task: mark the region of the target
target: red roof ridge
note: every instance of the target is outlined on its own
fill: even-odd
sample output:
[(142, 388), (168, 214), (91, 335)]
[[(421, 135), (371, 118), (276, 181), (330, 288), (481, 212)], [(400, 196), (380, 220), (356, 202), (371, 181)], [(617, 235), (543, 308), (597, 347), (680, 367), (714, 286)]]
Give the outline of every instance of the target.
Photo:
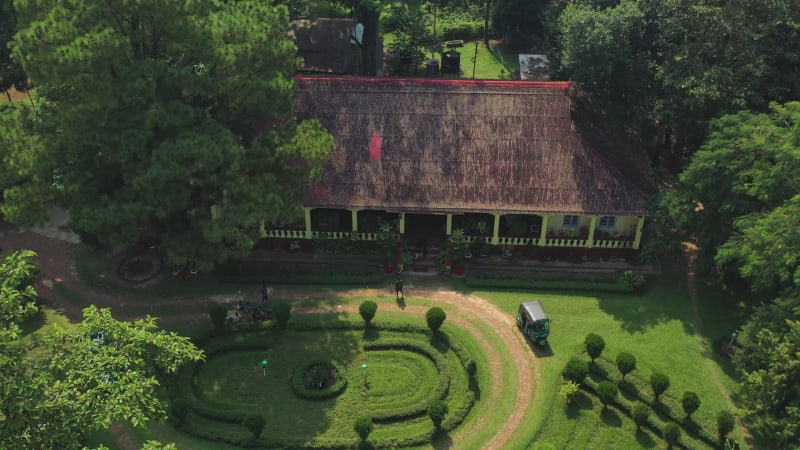
[(401, 85), (409, 85), (413, 84), (424, 85), (478, 86), (493, 87), (503, 87), (518, 88), (522, 87), (531, 88), (552, 88), (567, 89), (571, 88), (572, 83), (568, 81), (532, 81), (510, 80), (485, 80), (463, 79), (442, 79), (420, 78), (376, 77), (336, 77), (296, 76), (292, 78), (296, 81), (326, 81), (356, 83), (368, 84), (373, 83), (385, 83)]

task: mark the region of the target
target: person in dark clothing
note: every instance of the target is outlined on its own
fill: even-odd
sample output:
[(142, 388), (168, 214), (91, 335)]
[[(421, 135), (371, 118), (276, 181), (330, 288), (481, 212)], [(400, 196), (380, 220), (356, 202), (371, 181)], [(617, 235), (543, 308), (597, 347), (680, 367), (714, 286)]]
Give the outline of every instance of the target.
[(264, 284), (262, 284), (261, 291), (260, 289), (262, 305), (264, 305), (268, 302), (269, 298), (268, 287)]
[(397, 298), (403, 298), (404, 300), (403, 286), (403, 282), (401, 278), (398, 278), (395, 285), (396, 297)]

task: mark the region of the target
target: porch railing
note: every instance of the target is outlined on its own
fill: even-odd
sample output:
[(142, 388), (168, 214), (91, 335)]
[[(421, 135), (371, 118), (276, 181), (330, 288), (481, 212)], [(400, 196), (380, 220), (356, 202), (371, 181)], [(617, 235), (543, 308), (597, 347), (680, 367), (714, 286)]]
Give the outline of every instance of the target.
[[(320, 238), (323, 234), (327, 239), (336, 240), (357, 240), (370, 241), (377, 240), (377, 233), (372, 233), (333, 231), (311, 231), (311, 238)], [(301, 239), (306, 239), (306, 234), (304, 230), (266, 229), (262, 235), (265, 238)]]

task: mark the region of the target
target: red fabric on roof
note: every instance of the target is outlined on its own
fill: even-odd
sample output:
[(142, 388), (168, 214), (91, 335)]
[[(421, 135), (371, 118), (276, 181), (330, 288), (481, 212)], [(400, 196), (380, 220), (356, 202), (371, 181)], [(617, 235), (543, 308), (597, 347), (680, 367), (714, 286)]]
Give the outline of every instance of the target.
[(381, 161), (381, 154), (382, 136), (372, 136), (370, 142), (370, 158), (369, 156), (370, 161)]

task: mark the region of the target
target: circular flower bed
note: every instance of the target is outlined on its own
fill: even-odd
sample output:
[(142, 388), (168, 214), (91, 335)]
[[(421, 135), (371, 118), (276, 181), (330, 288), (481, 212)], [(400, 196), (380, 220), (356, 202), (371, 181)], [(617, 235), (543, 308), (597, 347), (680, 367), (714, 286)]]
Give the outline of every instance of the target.
[(302, 398), (314, 400), (315, 399), (325, 399), (337, 396), (343, 392), (347, 385), (347, 381), (342, 372), (331, 361), (318, 360), (314, 360), (296, 369), (292, 378), (292, 388), (296, 395)]

